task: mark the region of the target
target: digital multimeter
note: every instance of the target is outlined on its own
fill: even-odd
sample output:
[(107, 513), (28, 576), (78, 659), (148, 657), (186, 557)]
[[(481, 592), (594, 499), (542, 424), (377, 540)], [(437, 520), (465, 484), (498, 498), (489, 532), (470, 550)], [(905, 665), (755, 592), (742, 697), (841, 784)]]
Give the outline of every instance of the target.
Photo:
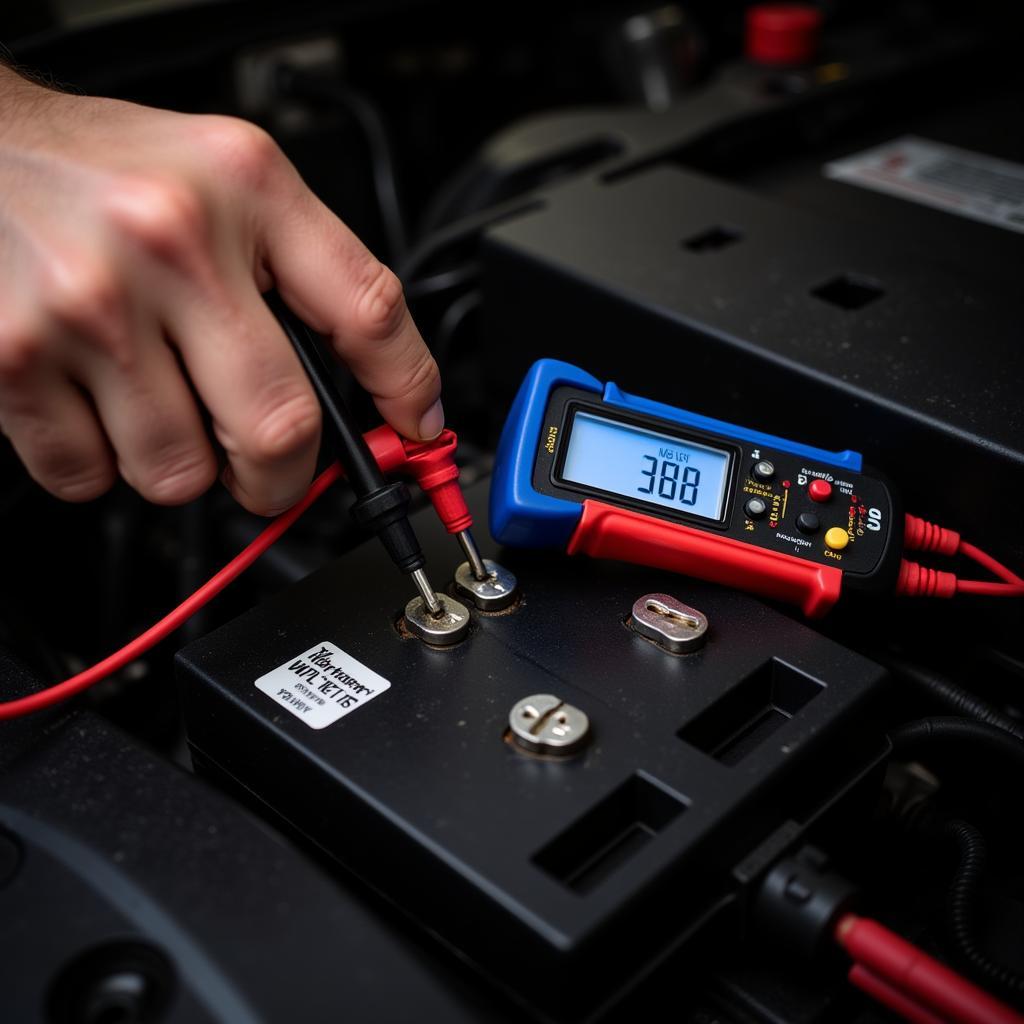
[(513, 546), (565, 547), (568, 552), (637, 563), (678, 572), (800, 605), (807, 616), (821, 616), (836, 602), (843, 586), (892, 591), (899, 571), (903, 523), (892, 491), (877, 474), (864, 471), (859, 453), (821, 450), (628, 394), (567, 363), (546, 358), (535, 363), (523, 381), (507, 419), (499, 445), (491, 491), (490, 522), (496, 541)]

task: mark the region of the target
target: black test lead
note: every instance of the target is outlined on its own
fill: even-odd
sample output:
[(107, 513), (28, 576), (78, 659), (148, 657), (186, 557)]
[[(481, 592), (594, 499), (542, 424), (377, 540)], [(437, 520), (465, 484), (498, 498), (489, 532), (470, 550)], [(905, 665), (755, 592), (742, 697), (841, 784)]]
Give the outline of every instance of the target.
[(411, 496), (402, 482), (388, 483), (352, 417), (331, 376), (330, 369), (314, 337), (308, 328), (286, 305), (275, 291), (264, 297), (295, 350), (318, 396), (328, 428), (333, 434), (338, 457), (357, 496), (350, 513), (359, 525), (374, 532), (380, 539), (397, 567), (412, 578), (429, 614), (437, 618), (444, 614), (444, 609), (424, 570), (426, 561), (407, 514)]

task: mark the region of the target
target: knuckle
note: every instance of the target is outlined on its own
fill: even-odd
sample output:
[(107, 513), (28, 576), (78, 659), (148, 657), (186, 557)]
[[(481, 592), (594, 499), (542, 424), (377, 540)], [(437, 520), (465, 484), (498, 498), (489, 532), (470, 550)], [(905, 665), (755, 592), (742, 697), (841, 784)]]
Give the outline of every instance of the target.
[(40, 481), (47, 490), (56, 497), (69, 502), (85, 502), (99, 497), (111, 488), (115, 476), (112, 470), (105, 467), (90, 467), (71, 472), (65, 472), (50, 478), (46, 481)]
[(254, 187), (264, 183), (268, 175), (282, 159), (282, 153), (274, 140), (265, 130), (247, 120), (219, 115), (205, 115), (200, 120), (202, 140), (217, 172), (222, 175), (227, 175), (234, 182)]
[(25, 326), (7, 323), (0, 325), (0, 383), (16, 383), (39, 364), (46, 347), (45, 337), (41, 331)]
[(266, 405), (267, 411), (250, 433), (247, 454), (258, 464), (271, 464), (295, 454), (315, 444), (320, 432), (320, 409), (312, 394), (299, 393)]
[(248, 511), (256, 515), (264, 517), (274, 517), (287, 510), (298, 498), (285, 502), (277, 501), (266, 495), (253, 496), (236, 487), (232, 489), (232, 493), (236, 500)]
[(121, 179), (114, 184), (106, 203), (107, 214), (121, 234), (144, 249), (164, 258), (176, 258), (193, 249), (197, 243), (207, 239), (209, 225), (205, 208), (198, 191), (184, 181), (168, 178), (135, 177)]
[(358, 332), (372, 341), (384, 341), (396, 334), (403, 321), (406, 309), (402, 286), (398, 277), (387, 267), (371, 257), (361, 280), (357, 283), (356, 290), (353, 325)]
[(43, 289), (44, 295), (43, 306), (47, 314), (61, 325), (80, 331), (89, 337), (118, 342), (123, 337), (125, 305), (121, 288), (111, 269), (98, 262), (79, 259), (53, 262), (48, 269)]
[(440, 375), (436, 362), (425, 346), (420, 346), (417, 355), (405, 366), (401, 375), (396, 378), (396, 393), (387, 397), (400, 400), (429, 390), (440, 393)]
[(66, 501), (77, 502), (92, 500), (109, 490), (115, 480), (115, 473), (107, 457), (95, 458), (76, 450), (51, 435), (38, 441), (32, 447), (30, 456), (26, 462), (34, 479), (54, 496)]
[(186, 503), (196, 498), (210, 487), (216, 478), (216, 465), (210, 453), (193, 445), (178, 445), (162, 452), (136, 474), (136, 489), (148, 500), (158, 504), (175, 505)]

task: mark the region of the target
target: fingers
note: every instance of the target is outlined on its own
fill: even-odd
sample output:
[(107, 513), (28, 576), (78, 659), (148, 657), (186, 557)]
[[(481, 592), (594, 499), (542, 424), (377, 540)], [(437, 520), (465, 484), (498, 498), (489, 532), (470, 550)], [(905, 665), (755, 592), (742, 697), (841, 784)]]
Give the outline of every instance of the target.
[(229, 459), (223, 483), (246, 509), (266, 516), (278, 513), (294, 504), (305, 492), (313, 476), (319, 447), (320, 413), (318, 402), (297, 358), (251, 280), (217, 294), (196, 295), (190, 302), (178, 304), (179, 314), (168, 327), (202, 401), (212, 415), (214, 433)]
[(208, 488), (216, 477), (216, 461), (194, 401), (174, 356), (160, 337), (136, 342), (131, 360), (114, 361), (98, 347), (58, 331), (34, 331), (30, 342), (23, 344), (20, 359), (8, 337), (0, 364), (0, 422), (34, 478), (55, 496), (72, 501), (93, 499), (110, 487), (118, 471), (145, 499), (161, 504), (179, 504), (193, 499)]
[[(112, 359), (103, 347), (60, 339), (47, 341), (35, 330), (22, 341), (0, 338), (0, 425), (33, 476), (46, 489), (64, 500), (83, 501), (97, 497), (111, 487), (118, 471), (145, 499), (162, 504), (182, 504), (204, 492), (216, 476), (216, 460), (194, 399), (173, 352), (160, 336), (140, 339), (136, 330), (130, 358)], [(250, 285), (245, 310), (230, 318), (217, 315), (217, 307), (197, 296), (180, 307), (188, 310), (187, 320), (172, 327), (199, 395), (212, 414), (216, 434), (229, 459), (224, 481), (241, 505), (260, 514), (275, 514), (295, 503), (308, 486), (314, 470), (319, 438), (319, 407), (296, 358), (254, 286)]]
[(314, 329), (331, 338), (336, 350), (371, 396), (384, 418), (402, 434), (413, 439), (430, 439), (438, 435), (444, 426), (439, 370), (410, 316), (398, 278), (371, 255), (351, 231), (309, 192), (303, 189), (286, 205), (271, 206), (261, 226), (263, 253), (285, 302)]
[(24, 364), (22, 360), (12, 358), (12, 349), (0, 344), (0, 428), (8, 437), (33, 479), (56, 497), (69, 501), (86, 501), (97, 497), (109, 489), (116, 477), (113, 456), (92, 408), (80, 390), (56, 367)]
[[(9, 197), (25, 199), (15, 208), (5, 202), (0, 254), (5, 301), (0, 303), (0, 423), (35, 477), (55, 494), (75, 501), (94, 497), (111, 485), (117, 468), (144, 497), (163, 503), (185, 502), (204, 489), (215, 472), (214, 457), (196, 406), (205, 404), (228, 459), (225, 482), (244, 507), (270, 515), (299, 499), (312, 477), (319, 442), (320, 408), (296, 357), (256, 287), (276, 283), (285, 301), (316, 330), (328, 336), (390, 423), (409, 438), (434, 438), (443, 427), (438, 369), (411, 319), (398, 281), (308, 190), (266, 133), (236, 120), (167, 114), (96, 101), (89, 132), (43, 132), (59, 158), (41, 163), (65, 188), (43, 188), (19, 165)], [(26, 334), (9, 328), (11, 300), (19, 296), (42, 322)], [(50, 201), (54, 194), (65, 198), (59, 211)]]
[(157, 504), (175, 505), (191, 501), (205, 491), (217, 477), (217, 462), (195, 402), (175, 358), (161, 336), (137, 340), (135, 356), (127, 368), (107, 360), (95, 360), (84, 368), (83, 378), (96, 403), (100, 421), (116, 453), (119, 471), (125, 480), (146, 499)]

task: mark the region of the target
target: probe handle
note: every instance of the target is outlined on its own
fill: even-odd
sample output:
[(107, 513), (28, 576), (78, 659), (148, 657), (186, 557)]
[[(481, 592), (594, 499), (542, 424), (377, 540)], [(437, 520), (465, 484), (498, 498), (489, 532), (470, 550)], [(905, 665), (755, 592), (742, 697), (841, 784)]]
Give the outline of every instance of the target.
[(824, 615), (839, 599), (843, 573), (837, 568), (820, 565), (739, 542), (730, 538), (644, 515), (586, 498), (579, 522), (568, 543), (568, 554), (584, 553), (592, 557), (624, 561), (673, 571), (801, 606), (805, 615), (812, 618)]
[(348, 479), (357, 494), (362, 495), (385, 486), (386, 481), (362, 434), (356, 427), (346, 404), (331, 375), (331, 369), (321, 351), (320, 346), (308, 328), (286, 305), (275, 291), (264, 297), (293, 347), (319, 400), (327, 428), (333, 435), (335, 446), (345, 468)]
[(265, 298), (293, 347), (317, 395), (323, 410), (325, 423), (333, 435), (336, 450), (357, 498), (351, 510), (354, 520), (362, 527), (377, 534), (392, 560), (403, 573), (413, 573), (424, 568), (425, 558), (407, 516), (411, 496), (403, 483), (388, 483), (333, 380), (330, 368), (323, 356), (317, 341), (304, 323), (290, 310), (277, 293), (271, 293)]

